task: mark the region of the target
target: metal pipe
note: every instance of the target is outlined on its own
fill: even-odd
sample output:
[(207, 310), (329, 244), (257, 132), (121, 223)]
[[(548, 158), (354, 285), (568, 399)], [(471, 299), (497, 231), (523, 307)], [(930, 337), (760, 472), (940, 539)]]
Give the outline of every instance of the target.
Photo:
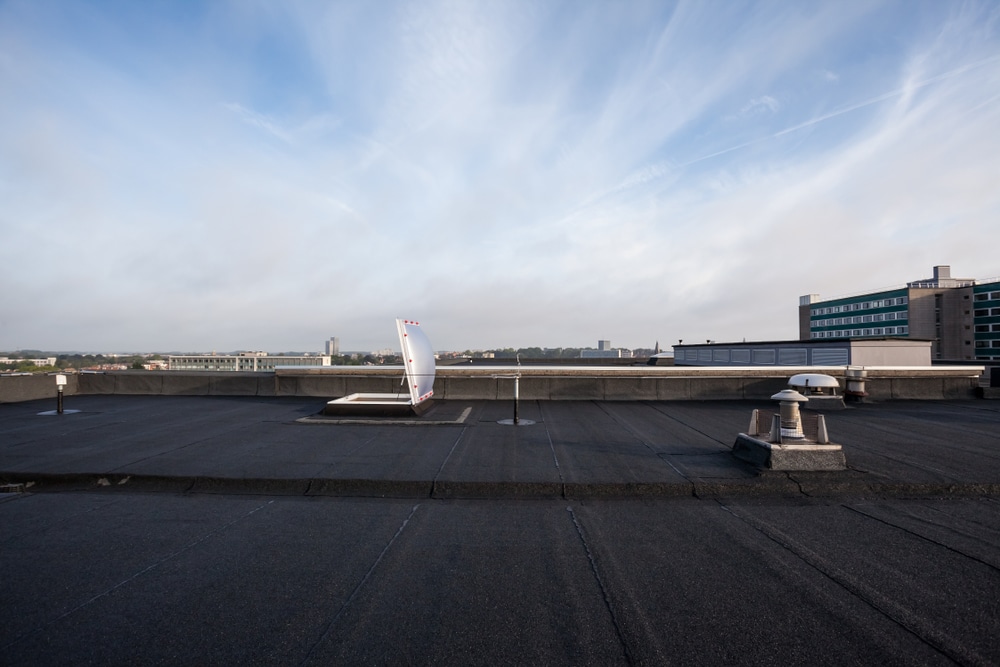
[(514, 377), (514, 424), (516, 425), (520, 423), (519, 416), (519, 375)]

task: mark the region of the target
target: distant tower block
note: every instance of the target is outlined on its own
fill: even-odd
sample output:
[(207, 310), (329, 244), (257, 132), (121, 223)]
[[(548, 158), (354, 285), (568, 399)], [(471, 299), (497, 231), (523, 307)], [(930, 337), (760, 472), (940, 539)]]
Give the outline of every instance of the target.
[(325, 355), (339, 355), (339, 338), (335, 337), (331, 337), (325, 344)]
[(612, 349), (610, 340), (598, 340), (598, 351), (608, 351)]

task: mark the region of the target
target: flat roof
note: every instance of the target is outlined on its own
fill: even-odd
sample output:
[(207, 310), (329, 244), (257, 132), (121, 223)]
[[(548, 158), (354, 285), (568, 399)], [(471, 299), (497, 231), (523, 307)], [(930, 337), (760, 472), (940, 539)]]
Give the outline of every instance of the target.
[(898, 402), (864, 405), (826, 415), (831, 438), (844, 446), (849, 470), (830, 474), (760, 471), (732, 457), (730, 448), (755, 407), (773, 407), (773, 402), (524, 401), (518, 406), (523, 427), (497, 423), (513, 415), (510, 401), (441, 401), (418, 420), (317, 421), (325, 399), (91, 395), (66, 398), (75, 415), (41, 416), (52, 401), (0, 404), (0, 479), (34, 486), (0, 498), (4, 603), (0, 616), (0, 645), (11, 664), (161, 662), (481, 664), (487, 662), (573, 664), (945, 661), (986, 664), (1000, 662), (1000, 530), (1000, 401)]

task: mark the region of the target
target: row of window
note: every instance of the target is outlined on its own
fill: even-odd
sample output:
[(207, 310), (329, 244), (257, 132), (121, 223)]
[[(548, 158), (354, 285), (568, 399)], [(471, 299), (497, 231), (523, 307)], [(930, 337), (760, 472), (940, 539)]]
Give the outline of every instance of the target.
[(811, 309), (811, 316), (817, 316), (845, 312), (883, 308), (898, 305), (906, 305), (908, 302), (908, 296), (899, 297), (870, 301), (847, 304), (839, 306), (823, 307)]
[(976, 348), (1000, 348), (1000, 339), (996, 340), (978, 340), (974, 343)]
[[(708, 363), (719, 363), (777, 365), (793, 365), (803, 366), (808, 365), (810, 350), (803, 348), (755, 349), (704, 349), (678, 350), (675, 354), (675, 360)], [(812, 365), (846, 365), (849, 357), (847, 348), (836, 348), (823, 350), (812, 350)]]
[(1000, 306), (995, 308), (990, 308), (974, 309), (974, 316), (977, 317), (1000, 316)]
[(1000, 291), (996, 291), (992, 292), (983, 292), (975, 294), (974, 299), (975, 301), (979, 301), (1000, 300)]
[(907, 311), (896, 311), (898, 312), (880, 313), (868, 315), (850, 316), (842, 318), (834, 318), (812, 321), (811, 327), (825, 327), (846, 325), (898, 320), (907, 320)]
[(975, 332), (979, 333), (996, 332), (1000, 332), (1000, 324), (980, 324), (975, 326)]
[(906, 335), (908, 332), (908, 326), (893, 326), (889, 327), (878, 327), (858, 329), (846, 329), (830, 331), (815, 331), (811, 332), (811, 338), (837, 338), (854, 337), (873, 336)]

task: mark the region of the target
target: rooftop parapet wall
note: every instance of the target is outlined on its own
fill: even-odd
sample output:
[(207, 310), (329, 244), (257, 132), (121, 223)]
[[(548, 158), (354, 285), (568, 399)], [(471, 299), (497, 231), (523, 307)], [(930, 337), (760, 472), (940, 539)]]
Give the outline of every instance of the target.
[[(790, 376), (802, 372), (824, 373), (838, 378), (843, 389), (844, 367), (640, 367), (611, 368), (521, 367), (518, 393), (523, 400), (765, 400), (785, 387)], [(353, 393), (407, 393), (401, 383), (402, 367), (329, 367), (318, 369), (283, 369), (273, 373), (142, 371), (69, 374), (65, 394), (112, 395), (285, 396), (333, 399)], [(897, 368), (867, 367), (867, 392), (872, 400), (917, 399), (938, 400), (975, 398), (982, 368), (978, 366), (934, 366)], [(437, 367), (433, 398), (475, 400), (511, 400), (516, 367)], [(55, 379), (50, 375), (0, 377), (0, 404), (56, 397)]]
[[(621, 368), (523, 367), (442, 367), (437, 368), (433, 397), (440, 399), (489, 400), (511, 400), (514, 392), (514, 375), (520, 372), (519, 393), (523, 400), (657, 400), (661, 401), (766, 399), (787, 386), (788, 378), (800, 372), (823, 373), (838, 378), (843, 388), (844, 367), (664, 367), (646, 366)], [(118, 371), (69, 375), (65, 395), (88, 394), (188, 396), (312, 396), (329, 399), (353, 393), (404, 393), (402, 367), (353, 367), (282, 369), (274, 373), (151, 371)], [(872, 400), (914, 399), (974, 399), (982, 370), (980, 366), (933, 366), (897, 368), (868, 367), (866, 390)], [(0, 403), (56, 398), (55, 377), (37, 375), (31, 376), (0, 377)]]

